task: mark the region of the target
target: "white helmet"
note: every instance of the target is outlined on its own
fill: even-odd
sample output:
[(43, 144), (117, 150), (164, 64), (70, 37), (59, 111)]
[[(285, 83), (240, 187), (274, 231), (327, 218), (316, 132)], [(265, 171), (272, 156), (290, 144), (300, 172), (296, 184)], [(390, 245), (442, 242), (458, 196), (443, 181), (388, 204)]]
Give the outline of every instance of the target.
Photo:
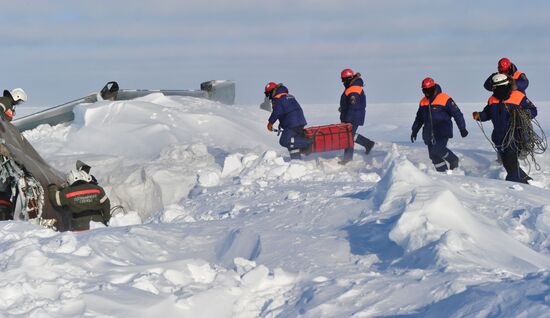
[(84, 181), (88, 182), (92, 181), (92, 177), (86, 172), (82, 170), (71, 170), (67, 176), (66, 180), (69, 185), (70, 185), (77, 181)]
[(12, 96), (14, 101), (16, 102), (20, 101), (21, 102), (26, 102), (27, 100), (27, 95), (23, 89), (21, 88), (15, 88), (10, 92)]
[(492, 78), (492, 84), (493, 88), (499, 86), (508, 85), (510, 82), (508, 76), (504, 75), (506, 74), (502, 74), (498, 73), (500, 74), (495, 74)]

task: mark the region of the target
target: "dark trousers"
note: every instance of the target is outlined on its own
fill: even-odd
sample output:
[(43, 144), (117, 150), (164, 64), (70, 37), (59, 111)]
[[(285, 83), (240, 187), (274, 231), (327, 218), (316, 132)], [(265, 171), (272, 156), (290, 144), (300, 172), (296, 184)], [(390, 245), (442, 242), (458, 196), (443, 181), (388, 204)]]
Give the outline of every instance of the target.
[[(360, 134), (357, 134), (356, 132), (359, 126), (355, 124), (353, 124), (352, 129), (354, 142), (366, 148), (366, 149), (370, 150), (374, 144), (374, 142)], [(344, 159), (347, 160), (351, 160), (353, 157), (354, 152), (354, 148), (352, 147), (344, 150)]]
[(457, 167), (459, 159), (451, 150), (447, 148), (448, 138), (440, 138), (435, 138), (435, 144), (430, 141), (425, 141), (425, 143), (428, 147), (429, 156), (436, 170), (442, 172), (446, 171), (449, 167), (447, 165), (447, 161), (452, 169), (453, 168)]
[(518, 182), (528, 184), (527, 180), (532, 180), (521, 168), (519, 164), (517, 152), (509, 148), (505, 149), (500, 149), (499, 147), (498, 152), (502, 161), (502, 163), (507, 173), (506, 180), (509, 181)]
[(4, 182), (0, 182), (0, 220), (12, 220), (13, 218), (14, 207), (16, 200), (16, 196), (12, 198), (12, 193), (11, 186), (14, 179), (10, 177)]
[(3, 204), (0, 203), (0, 221), (11, 220), (13, 219), (13, 210), (11, 205), (7, 205)]
[(300, 150), (308, 147), (311, 145), (311, 141), (306, 137), (303, 132), (304, 126), (289, 128), (284, 129), (282, 133), (279, 141), (280, 145), (288, 149), (290, 154), (290, 159), (301, 159), (301, 155)]

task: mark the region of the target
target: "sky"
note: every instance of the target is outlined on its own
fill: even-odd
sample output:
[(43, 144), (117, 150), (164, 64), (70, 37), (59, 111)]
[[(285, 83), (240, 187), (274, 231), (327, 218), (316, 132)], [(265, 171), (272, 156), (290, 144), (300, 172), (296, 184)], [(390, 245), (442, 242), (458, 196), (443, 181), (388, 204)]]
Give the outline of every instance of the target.
[(368, 102), (383, 103), (416, 102), (421, 96), (420, 83), (424, 77), (431, 76), (458, 102), (486, 102), (489, 94), (482, 86), (486, 78), (496, 70), (497, 61), (502, 57), (508, 57), (531, 79), (527, 94), (534, 101), (550, 101), (550, 84), (546, 81), (550, 72), (550, 1), (423, 1), (390, 1), (348, 0), (344, 1), (284, 0), (277, 1), (239, 0), (182, 1), (178, 0), (146, 1), (140, 0), (94, 1), (38, 0), (3, 1), (0, 16), (1, 49), (0, 54), (0, 88), (23, 87), (29, 96), (28, 106), (52, 106), (99, 90), (108, 81), (117, 80), (122, 88), (198, 89), (201, 82), (213, 79), (233, 79), (237, 86), (237, 104), (259, 104), (263, 99), (263, 88), (268, 81), (283, 82), (301, 103), (337, 104), (343, 89), (339, 78), (341, 69), (350, 68), (363, 74)]

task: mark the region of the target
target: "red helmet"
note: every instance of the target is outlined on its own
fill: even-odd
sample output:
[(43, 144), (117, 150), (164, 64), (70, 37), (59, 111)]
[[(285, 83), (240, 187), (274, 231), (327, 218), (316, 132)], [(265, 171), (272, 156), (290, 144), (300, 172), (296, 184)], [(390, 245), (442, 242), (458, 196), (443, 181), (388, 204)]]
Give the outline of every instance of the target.
[(270, 93), (276, 88), (277, 84), (278, 83), (270, 82), (265, 86), (265, 90), (264, 92), (266, 95)]
[(436, 85), (435, 81), (431, 78), (430, 77), (426, 77), (422, 82), (422, 89), (427, 89), (435, 86)]
[(508, 58), (501, 58), (498, 62), (498, 72), (501, 73), (508, 73), (508, 71), (510, 68), (512, 63), (511, 62)]
[(354, 72), (350, 69), (344, 69), (341, 73), (341, 78), (344, 79), (350, 78), (354, 76)]

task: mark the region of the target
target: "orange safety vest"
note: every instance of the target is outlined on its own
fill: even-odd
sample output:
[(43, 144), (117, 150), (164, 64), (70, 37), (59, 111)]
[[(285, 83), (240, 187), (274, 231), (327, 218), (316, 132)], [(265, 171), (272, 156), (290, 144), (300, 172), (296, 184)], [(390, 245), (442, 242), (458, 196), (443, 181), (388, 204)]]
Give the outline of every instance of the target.
[(450, 98), (450, 96), (445, 93), (440, 93), (440, 95), (439, 93), (431, 104), (430, 105), (428, 98), (426, 97), (423, 98), (420, 103), (420, 106), (423, 107), (432, 105), (433, 106), (438, 106), (445, 107), (447, 103)]
[[(513, 90), (509, 98), (502, 103), (515, 105), (520, 107), (521, 102), (526, 95), (521, 92), (518, 90)], [(488, 104), (491, 105), (501, 103), (501, 101), (496, 98), (497, 97), (491, 96), (488, 101)]]
[(351, 86), (347, 88), (344, 93), (347, 97), (348, 96), (353, 93), (361, 94), (363, 92), (363, 88), (360, 86)]
[(288, 95), (288, 93), (281, 93), (279, 94), (278, 94), (272, 98), (277, 99), (278, 99), (282, 97), (283, 96)]
[(523, 74), (525, 73), (518, 71), (516, 71), (512, 76), (513, 79), (516, 80)]

